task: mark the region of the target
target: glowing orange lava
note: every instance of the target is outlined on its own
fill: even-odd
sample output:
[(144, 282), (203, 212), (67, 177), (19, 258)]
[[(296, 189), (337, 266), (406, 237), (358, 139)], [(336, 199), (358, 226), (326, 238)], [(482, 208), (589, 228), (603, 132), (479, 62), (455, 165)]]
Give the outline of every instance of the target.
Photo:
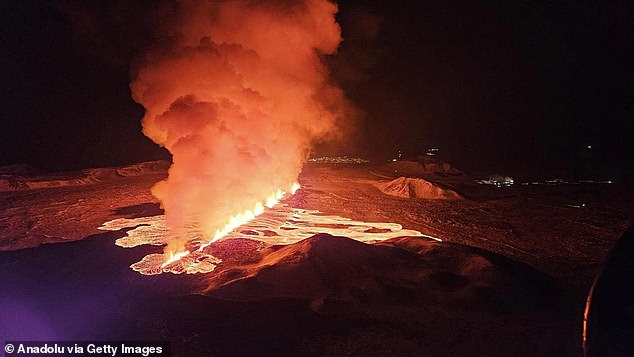
[[(253, 209), (247, 210), (230, 217), (226, 225), (221, 229), (217, 229), (212, 239), (207, 242), (202, 244), (198, 249), (199, 252), (214, 242), (215, 242), (226, 236), (237, 228), (251, 221), (263, 213), (265, 209), (264, 207), (271, 208), (278, 204), (280, 200), (288, 193), (278, 188), (275, 192), (269, 195), (265, 200), (256, 202)], [(165, 253), (167, 260), (160, 266), (163, 268), (191, 254), (191, 250), (184, 250), (180, 251), (169, 251)], [(291, 195), (294, 195), (301, 186), (296, 182), (291, 185), (289, 190)]]

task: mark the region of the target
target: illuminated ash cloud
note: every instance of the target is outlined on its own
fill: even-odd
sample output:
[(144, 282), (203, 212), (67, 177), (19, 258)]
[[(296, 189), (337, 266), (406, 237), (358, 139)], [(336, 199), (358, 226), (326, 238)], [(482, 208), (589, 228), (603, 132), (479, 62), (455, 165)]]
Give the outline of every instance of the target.
[(156, 143), (167, 148), (174, 157), (167, 179), (154, 186), (153, 193), (162, 203), (171, 232), (167, 251), (183, 251), (192, 227), (199, 230), (203, 241), (212, 239), (215, 232), (223, 227), (231, 216), (253, 208), (254, 203), (262, 201), (278, 189), (288, 190), (296, 180), (313, 144), (319, 141), (337, 139), (348, 126), (355, 112), (338, 86), (332, 82), (321, 57), (334, 54), (341, 40), (340, 27), (335, 21), (336, 5), (325, 0), (284, 1), (183, 1), (167, 3), (161, 12), (157, 44), (140, 59), (131, 84), (133, 99), (145, 107), (146, 112), (142, 121), (144, 133)]

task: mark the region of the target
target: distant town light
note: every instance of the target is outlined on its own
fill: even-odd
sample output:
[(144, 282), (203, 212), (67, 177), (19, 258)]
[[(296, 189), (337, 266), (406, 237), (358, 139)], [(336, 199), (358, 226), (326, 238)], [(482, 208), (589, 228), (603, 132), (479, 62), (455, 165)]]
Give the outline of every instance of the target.
[(511, 177), (507, 176), (492, 176), (487, 179), (480, 180), (476, 180), (477, 183), (485, 185), (492, 185), (496, 187), (508, 187), (513, 185), (515, 180)]
[(308, 162), (314, 163), (331, 164), (361, 164), (368, 163), (371, 161), (361, 158), (349, 157), (345, 156), (329, 157), (325, 156), (323, 157), (312, 157), (308, 159)]

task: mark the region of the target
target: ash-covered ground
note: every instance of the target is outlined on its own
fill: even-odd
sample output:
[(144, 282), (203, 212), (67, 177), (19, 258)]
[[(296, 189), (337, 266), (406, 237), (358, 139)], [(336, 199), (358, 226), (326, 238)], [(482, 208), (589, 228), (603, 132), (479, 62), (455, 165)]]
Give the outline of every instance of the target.
[(360, 221), (395, 223), (443, 241), (411, 236), (381, 240), (371, 245), (347, 238), (321, 234), (285, 246), (267, 243), (266, 237), (229, 239), (212, 244), (208, 250), (221, 261), (211, 273), (142, 275), (128, 267), (149, 254), (163, 252), (160, 246), (117, 247), (114, 243), (136, 227), (132, 226), (106, 233), (97, 229), (107, 222), (119, 218), (159, 217), (162, 213), (149, 188), (165, 176), (165, 163), (146, 163), (123, 168), (45, 175), (21, 166), (3, 170), (0, 204), (0, 340), (108, 340), (170, 340), (175, 356), (288, 355), (453, 355), (580, 356), (584, 297), (610, 248), (632, 222), (634, 195), (620, 185), (541, 178), (503, 188), (477, 183), (488, 175), (463, 174), (448, 166), (425, 167), (408, 161), (383, 165), (361, 164), (307, 164), (300, 177), (301, 191), (284, 201), (287, 206)]

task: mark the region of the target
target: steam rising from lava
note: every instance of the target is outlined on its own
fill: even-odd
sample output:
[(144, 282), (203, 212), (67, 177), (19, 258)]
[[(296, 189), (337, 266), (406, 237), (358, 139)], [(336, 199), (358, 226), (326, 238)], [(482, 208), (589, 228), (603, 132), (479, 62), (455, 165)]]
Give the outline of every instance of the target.
[(314, 142), (336, 138), (354, 111), (345, 98), (341, 89), (330, 80), (329, 71), (322, 61), (322, 56), (334, 54), (341, 40), (339, 25), (335, 21), (336, 5), (326, 0), (203, 1), (185, 0), (170, 4), (164, 8), (158, 44), (146, 53), (131, 84), (133, 99), (146, 108), (143, 124), (144, 133), (156, 143), (166, 147), (174, 157), (168, 178), (154, 186), (152, 192), (161, 201), (172, 234), (166, 249), (169, 253), (182, 252), (190, 238), (185, 233), (195, 227), (204, 243), (213, 240), (215, 232), (223, 229), (231, 217), (248, 210), (279, 190), (290, 191)]

